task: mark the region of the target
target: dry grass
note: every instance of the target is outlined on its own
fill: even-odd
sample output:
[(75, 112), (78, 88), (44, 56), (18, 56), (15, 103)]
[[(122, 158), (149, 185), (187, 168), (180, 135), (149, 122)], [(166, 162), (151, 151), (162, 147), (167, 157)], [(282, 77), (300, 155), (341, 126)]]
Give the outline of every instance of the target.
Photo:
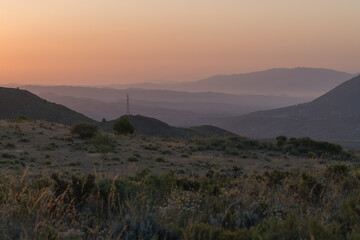
[[(73, 138), (67, 126), (38, 121), (17, 123), (1, 121), (0, 126), (1, 157), (0, 196), (0, 239), (358, 239), (360, 235), (360, 171), (355, 162), (348, 162), (344, 165), (328, 159), (307, 158), (269, 150), (241, 150), (241, 154), (233, 155), (223, 151), (205, 150), (194, 141), (136, 136), (113, 136), (116, 148), (110, 153), (89, 153), (94, 144), (90, 141)], [(131, 157), (138, 161), (129, 161)]]
[[(115, 142), (115, 149), (107, 154), (97, 153), (91, 140), (81, 140), (71, 135), (69, 127), (63, 125), (41, 121), (12, 122), (0, 121), (0, 154), (10, 154), (11, 158), (0, 157), (0, 169), (2, 173), (23, 171), (24, 168), (29, 167), (29, 173), (36, 173), (47, 174), (60, 171), (69, 175), (79, 173), (84, 174), (93, 173), (95, 167), (99, 174), (121, 174), (132, 175), (139, 169), (149, 168), (154, 173), (160, 174), (171, 170), (178, 169), (186, 175), (198, 174), (203, 175), (211, 168), (224, 171), (230, 170), (235, 166), (242, 169), (243, 173), (262, 172), (270, 169), (289, 170), (296, 168), (304, 168), (311, 169), (323, 168), (327, 164), (337, 163), (337, 160), (321, 159), (296, 156), (285, 153), (266, 150), (240, 150), (234, 155), (225, 151), (202, 150), (196, 141), (181, 140), (165, 138), (138, 136), (119, 136), (111, 135)], [(136, 159), (129, 162), (129, 158)], [(164, 161), (155, 161), (160, 158)]]

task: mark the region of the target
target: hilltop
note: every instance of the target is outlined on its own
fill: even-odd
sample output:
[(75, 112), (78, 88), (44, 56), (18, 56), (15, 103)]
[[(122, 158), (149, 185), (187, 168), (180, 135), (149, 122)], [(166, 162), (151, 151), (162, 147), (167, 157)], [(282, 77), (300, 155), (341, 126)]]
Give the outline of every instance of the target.
[[(149, 136), (160, 136), (177, 138), (200, 137), (221, 137), (236, 136), (235, 134), (217, 127), (213, 126), (206, 125), (193, 127), (189, 128), (183, 128), (175, 127), (171, 126), (166, 123), (156, 119), (143, 116), (139, 115), (129, 115), (125, 117), (131, 122), (131, 123), (135, 128), (135, 132), (138, 133)], [(115, 120), (111, 121), (99, 123), (101, 128), (106, 131), (113, 131), (112, 127)]]
[(31, 119), (38, 120), (44, 120), (71, 125), (78, 122), (96, 122), (89, 118), (66, 107), (61, 105), (49, 102), (29, 92), (29, 91), (11, 88), (4, 88), (0, 87), (0, 119), (14, 119), (21, 115), (24, 115)]

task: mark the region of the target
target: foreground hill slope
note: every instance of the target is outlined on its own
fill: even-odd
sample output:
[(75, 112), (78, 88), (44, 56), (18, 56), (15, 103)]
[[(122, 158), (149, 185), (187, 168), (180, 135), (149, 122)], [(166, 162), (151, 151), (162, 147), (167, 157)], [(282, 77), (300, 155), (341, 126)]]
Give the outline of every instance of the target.
[[(16, 122), (0, 120), (0, 186), (0, 239), (166, 239), (170, 240), (195, 239), (270, 239), (308, 239), (359, 239), (360, 230), (359, 210), (360, 186), (358, 158), (349, 158), (353, 152), (345, 152), (335, 145), (303, 139), (288, 141), (268, 142), (236, 137), (201, 139), (176, 139), (135, 135), (129, 136), (108, 134), (104, 139), (100, 134), (92, 140), (79, 138), (71, 134), (69, 126), (41, 121)], [(342, 164), (335, 160), (339, 153), (344, 156)]]
[(38, 120), (45, 120), (70, 125), (75, 123), (84, 121), (89, 122), (95, 122), (95, 121), (64, 106), (49, 102), (25, 90), (16, 89), (12, 88), (4, 88), (0, 87), (0, 119), (14, 119), (20, 115), (25, 115), (31, 119)]
[[(221, 137), (230, 136), (235, 136), (235, 134), (217, 127), (207, 125), (188, 128), (180, 128), (171, 126), (166, 123), (156, 119), (143, 116), (139, 115), (130, 115), (126, 116), (135, 128), (135, 132), (149, 136), (157, 136), (176, 137), (210, 137), (217, 136)], [(101, 128), (106, 131), (112, 131), (112, 127), (115, 121), (109, 121), (100, 123)]]
[(316, 138), (327, 139), (360, 140), (360, 75), (347, 81), (320, 97), (311, 102), (303, 104), (267, 111), (256, 112), (239, 117), (228, 119), (226, 123), (220, 124), (227, 129), (253, 137), (273, 137), (278, 135), (299, 136), (308, 136)]

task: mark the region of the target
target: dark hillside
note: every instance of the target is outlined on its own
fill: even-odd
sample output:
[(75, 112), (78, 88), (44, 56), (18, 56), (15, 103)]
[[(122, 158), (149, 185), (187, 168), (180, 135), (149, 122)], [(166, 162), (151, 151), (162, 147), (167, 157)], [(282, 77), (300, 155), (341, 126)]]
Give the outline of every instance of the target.
[(360, 140), (360, 75), (342, 84), (325, 94), (311, 102), (273, 110), (256, 112), (238, 117), (234, 118), (229, 118), (218, 125), (224, 128), (248, 136), (261, 138), (274, 137), (281, 135), (293, 136), (297, 137), (304, 136), (308, 136), (319, 139), (336, 140)]
[[(162, 136), (179, 138), (186, 137), (202, 137), (225, 136), (235, 136), (235, 134), (217, 127), (211, 126), (201, 126), (189, 128), (180, 128), (171, 126), (159, 120), (139, 115), (130, 115), (126, 116), (135, 128), (135, 132), (138, 133), (150, 136)], [(113, 128), (112, 128), (114, 121), (107, 121), (109, 122), (100, 123), (101, 128), (106, 131), (113, 131)]]
[(25, 90), (21, 90), (12, 88), (0, 88), (0, 119), (15, 119), (20, 115), (24, 115), (33, 120), (45, 120), (65, 124), (71, 125), (78, 122), (95, 122), (91, 119), (64, 106), (49, 102)]

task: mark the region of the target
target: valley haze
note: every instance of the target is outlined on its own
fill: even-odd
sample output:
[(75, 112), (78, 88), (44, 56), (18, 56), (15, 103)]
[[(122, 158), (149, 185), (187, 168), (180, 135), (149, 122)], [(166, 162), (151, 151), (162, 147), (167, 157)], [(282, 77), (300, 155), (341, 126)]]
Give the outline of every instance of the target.
[[(103, 119), (112, 120), (126, 113), (125, 97), (129, 93), (131, 114), (142, 115), (158, 119), (174, 126), (183, 127), (188, 127), (200, 125), (214, 125), (241, 135), (259, 138), (272, 138), (279, 135), (298, 136), (308, 136), (320, 139), (339, 141), (359, 141), (360, 137), (354, 131), (350, 136), (346, 132), (340, 134), (341, 130), (336, 130), (336, 126), (340, 129), (345, 118), (354, 118), (358, 113), (356, 97), (358, 86), (354, 86), (353, 98), (346, 103), (342, 98), (347, 94), (341, 94), (333, 97), (329, 103), (322, 99), (324, 105), (309, 113), (299, 113), (293, 120), (291, 116), (280, 118), (276, 115), (272, 117), (278, 121), (279, 127), (272, 126), (271, 110), (264, 120), (253, 116), (261, 116), (262, 112), (250, 114), (254, 112), (285, 107), (296, 109), (320, 101), (315, 97), (316, 93), (328, 95), (332, 93), (337, 87), (357, 75), (327, 69), (305, 68), (295, 68), (291, 69), (281, 68), (251, 73), (226, 76), (219, 75), (195, 82), (180, 83), (173, 85), (150, 85), (168, 89), (138, 88), (142, 85), (122, 86), (133, 88), (107, 87), (55, 86), (43, 86), (29, 85), (21, 86), (22, 89), (26, 89), (49, 101), (64, 105), (93, 119), (99, 121)], [(304, 126), (309, 120), (314, 125), (314, 129), (305, 130)], [(179, 86), (190, 86), (183, 91), (173, 91)], [(338, 106), (337, 102), (344, 102), (337, 109), (335, 115), (333, 107)], [(203, 92), (185, 91), (190, 89), (194, 90), (203, 88)], [(219, 92), (210, 91), (215, 85)], [(343, 118), (338, 122), (330, 117)], [(240, 93), (253, 91), (253, 95)], [(226, 93), (228, 89), (238, 94)], [(288, 107), (299, 103), (299, 107)], [(346, 108), (347, 114), (341, 115)], [(322, 117), (316, 117), (321, 111)], [(325, 122), (316, 123), (320, 119)], [(283, 93), (278, 96), (273, 93)], [(316, 124), (322, 124), (320, 129)], [(263, 94), (266, 89), (267, 95)]]

